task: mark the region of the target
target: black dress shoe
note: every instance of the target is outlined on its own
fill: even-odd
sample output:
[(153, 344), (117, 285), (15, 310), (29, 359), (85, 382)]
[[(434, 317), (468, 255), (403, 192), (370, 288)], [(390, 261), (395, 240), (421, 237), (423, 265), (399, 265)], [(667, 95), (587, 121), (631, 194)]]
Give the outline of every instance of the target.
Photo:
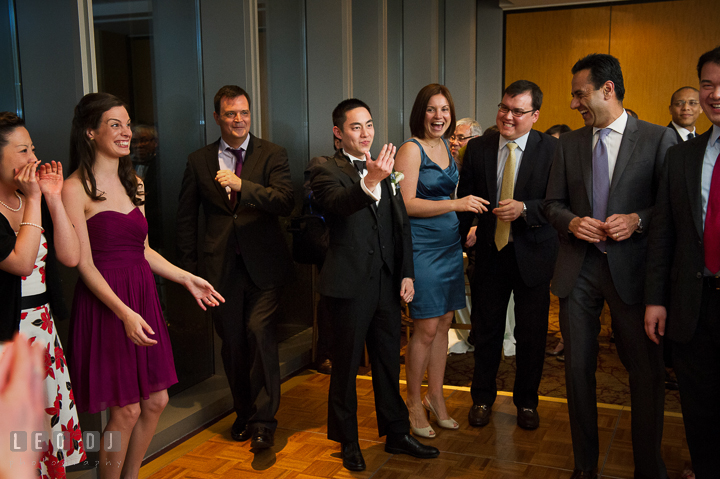
[(317, 364), (317, 372), (322, 374), (331, 375), (332, 369), (332, 363), (330, 359), (325, 359), (325, 360)]
[(272, 447), (274, 444), (274, 433), (268, 428), (263, 426), (259, 426), (255, 431), (253, 435), (251, 444), (251, 448), (256, 449), (266, 449)]
[(518, 426), (524, 429), (529, 430), (533, 430), (539, 428), (539, 416), (535, 408), (527, 408), (517, 407), (517, 422)]
[(366, 469), (366, 465), (359, 446), (358, 442), (341, 443), (341, 456), (343, 460), (343, 466), (350, 471), (362, 471)]
[(468, 420), (470, 425), (477, 427), (482, 427), (488, 424), (490, 420), (491, 410), (491, 406), (484, 404), (474, 404), (470, 410), (468, 414)]
[(233, 440), (237, 441), (242, 442), (246, 441), (252, 437), (252, 433), (251, 429), (247, 427), (247, 423), (238, 418), (234, 423), (231, 428), (231, 436)]
[(439, 450), (435, 447), (423, 445), (412, 436), (408, 434), (402, 435), (388, 435), (386, 440), (385, 451), (392, 454), (406, 454), (418, 458), (425, 459), (434, 458), (439, 455)]
[(595, 479), (598, 477), (597, 474), (597, 470), (595, 469), (591, 471), (583, 471), (579, 469), (575, 469), (570, 479)]

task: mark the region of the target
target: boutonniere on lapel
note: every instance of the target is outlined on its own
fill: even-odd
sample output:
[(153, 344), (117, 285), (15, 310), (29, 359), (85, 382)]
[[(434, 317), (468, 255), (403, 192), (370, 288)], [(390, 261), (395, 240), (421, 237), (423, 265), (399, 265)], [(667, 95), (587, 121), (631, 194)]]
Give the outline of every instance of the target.
[(401, 172), (393, 170), (393, 171), (390, 176), (391, 183), (393, 190), (393, 195), (397, 195), (397, 193), (399, 189), (399, 182), (403, 180), (405, 175)]

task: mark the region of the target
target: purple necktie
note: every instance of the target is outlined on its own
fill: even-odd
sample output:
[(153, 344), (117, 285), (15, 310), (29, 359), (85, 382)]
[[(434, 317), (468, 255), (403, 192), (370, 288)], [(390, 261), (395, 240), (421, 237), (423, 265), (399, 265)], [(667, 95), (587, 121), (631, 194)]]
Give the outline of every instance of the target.
[[(607, 206), (610, 186), (609, 177), (608, 151), (605, 141), (611, 129), (607, 128), (599, 130), (599, 138), (593, 151), (592, 161), (593, 171), (593, 218), (605, 222), (607, 218)], [(601, 240), (596, 246), (601, 252), (605, 252), (606, 242)]]
[[(236, 150), (235, 149), (227, 148), (226, 152), (227, 151), (234, 155), (236, 159), (235, 174), (238, 178), (240, 177), (243, 165), (244, 148), (240, 148)], [(236, 200), (236, 192), (232, 189), (230, 199), (232, 204), (235, 204)]]

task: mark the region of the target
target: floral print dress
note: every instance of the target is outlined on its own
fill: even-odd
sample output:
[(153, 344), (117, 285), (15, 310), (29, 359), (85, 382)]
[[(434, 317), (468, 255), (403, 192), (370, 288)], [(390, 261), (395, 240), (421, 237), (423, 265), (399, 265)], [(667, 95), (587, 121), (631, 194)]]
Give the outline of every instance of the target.
[[(45, 413), (46, 431), (51, 432), (46, 451), (42, 453), (39, 465), (39, 478), (44, 479), (61, 479), (66, 477), (65, 468), (86, 460), (86, 453), (84, 449), (68, 370), (62, 346), (56, 331), (49, 304), (22, 310), (19, 330), (28, 337), (30, 343), (39, 342), (45, 347)], [(47, 258), (47, 240), (43, 234), (34, 269), (30, 276), (22, 277), (22, 297), (43, 294), (46, 290), (46, 281), (45, 262)], [(62, 448), (58, 447), (56, 437), (58, 432), (63, 432), (65, 440)]]

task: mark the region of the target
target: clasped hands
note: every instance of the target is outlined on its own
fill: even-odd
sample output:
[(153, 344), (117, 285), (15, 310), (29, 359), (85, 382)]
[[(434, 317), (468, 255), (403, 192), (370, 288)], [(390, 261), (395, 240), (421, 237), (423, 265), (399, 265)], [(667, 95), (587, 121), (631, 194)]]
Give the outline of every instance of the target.
[(605, 222), (599, 220), (591, 217), (576, 217), (570, 221), (569, 230), (578, 238), (592, 243), (596, 243), (610, 239), (617, 241), (622, 241), (629, 238), (638, 229), (639, 217), (635, 212), (628, 214), (614, 214), (607, 218)]

